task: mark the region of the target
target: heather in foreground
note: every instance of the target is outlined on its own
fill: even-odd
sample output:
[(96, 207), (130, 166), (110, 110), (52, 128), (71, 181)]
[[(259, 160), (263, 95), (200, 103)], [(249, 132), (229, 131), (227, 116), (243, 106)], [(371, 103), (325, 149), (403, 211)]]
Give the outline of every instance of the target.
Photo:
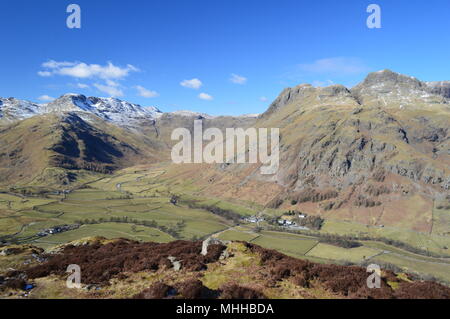
[[(414, 280), (413, 276), (403, 273), (395, 273), (389, 270), (382, 270), (381, 288), (369, 289), (367, 285), (368, 274), (365, 268), (357, 266), (346, 266), (316, 263), (287, 256), (274, 250), (269, 250), (253, 244), (242, 242), (215, 243), (208, 246), (207, 253), (202, 255), (202, 242), (178, 241), (164, 244), (156, 243), (143, 243), (124, 239), (108, 240), (101, 238), (93, 238), (68, 244), (50, 253), (46, 253), (32, 246), (17, 246), (8, 250), (9, 254), (0, 257), (1, 266), (0, 293), (2, 297), (18, 298), (126, 298), (149, 299), (178, 298), (187, 299), (255, 299), (278, 298), (356, 298), (409, 299), (413, 298), (428, 299), (432, 298), (443, 299), (450, 298), (450, 288), (434, 282)], [(67, 266), (77, 264), (81, 270), (81, 288), (70, 289), (66, 287)]]

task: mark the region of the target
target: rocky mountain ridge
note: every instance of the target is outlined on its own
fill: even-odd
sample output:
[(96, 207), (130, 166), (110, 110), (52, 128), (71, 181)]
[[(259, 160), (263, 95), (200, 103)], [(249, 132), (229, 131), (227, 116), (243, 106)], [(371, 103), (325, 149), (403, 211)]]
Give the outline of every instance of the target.
[(131, 126), (139, 125), (139, 121), (152, 121), (162, 115), (162, 112), (155, 107), (144, 107), (114, 98), (107, 98), (89, 97), (79, 94), (66, 94), (48, 104), (38, 104), (13, 98), (5, 99), (0, 99), (0, 122), (11, 123), (20, 120), (26, 119), (34, 116), (52, 113), (59, 114), (70, 112), (74, 112), (85, 118), (94, 115), (106, 121), (122, 126)]
[[(245, 165), (211, 165), (217, 173), (235, 174), (237, 180), (235, 184), (222, 183), (229, 188), (239, 188), (251, 182), (268, 182), (284, 189), (282, 193), (255, 197), (256, 201), (266, 198), (273, 198), (273, 202), (264, 204), (278, 206), (293, 202), (308, 205), (310, 198), (323, 198), (313, 205), (317, 212), (348, 206), (352, 207), (373, 206), (375, 211), (382, 208), (382, 203), (404, 201), (407, 197), (394, 197), (403, 192), (419, 196), (428, 210), (435, 199), (444, 197), (450, 187), (450, 139), (448, 132), (450, 125), (450, 107), (447, 88), (449, 82), (425, 82), (387, 70), (370, 73), (363, 82), (350, 89), (340, 85), (325, 87), (315, 87), (305, 84), (285, 89), (270, 106), (267, 111), (257, 117), (251, 116), (232, 117), (214, 116), (187, 111), (166, 113), (114, 99), (88, 98), (84, 96), (70, 94), (45, 105), (23, 103), (14, 99), (2, 100), (2, 113), (17, 114), (11, 110), (24, 106), (25, 114), (39, 114), (18, 122), (0, 131), (0, 139), (8, 141), (6, 149), (0, 147), (0, 161), (19, 161), (27, 144), (16, 144), (27, 139), (34, 130), (41, 130), (40, 117), (47, 116), (41, 123), (56, 113), (74, 114), (82, 120), (70, 123), (86, 123), (96, 128), (87, 130), (104, 141), (110, 140), (115, 149), (127, 144), (135, 151), (133, 156), (108, 157), (111, 163), (95, 163), (94, 167), (107, 167), (113, 169), (136, 165), (135, 159), (150, 156), (156, 161), (170, 161), (171, 133), (175, 127), (185, 127), (192, 131), (194, 119), (203, 119), (204, 128), (251, 127), (281, 128), (280, 170), (274, 176), (260, 176), (255, 168), (248, 173), (243, 173)], [(66, 143), (63, 133), (60, 140), (47, 142), (45, 149), (63, 150)], [(73, 160), (68, 157), (63, 160), (82, 164), (73, 167), (90, 168), (89, 158)], [(82, 139), (80, 133), (75, 137), (80, 149), (98, 146)], [(370, 195), (366, 189), (387, 189), (384, 195)], [(321, 193), (338, 194), (334, 199)], [(270, 188), (259, 189), (259, 193), (268, 192)], [(252, 192), (235, 191), (242, 196)], [(87, 154), (95, 154), (95, 149), (88, 149)], [(131, 127), (139, 130), (126, 130)], [(430, 224), (428, 215), (426, 224)]]
[[(193, 117), (205, 119), (213, 119), (221, 116), (211, 116), (209, 114), (184, 110), (164, 113), (154, 106), (143, 106), (115, 98), (88, 97), (81, 94), (68, 93), (51, 102), (44, 104), (40, 104), (24, 100), (13, 98), (0, 98), (0, 124), (9, 124), (35, 116), (52, 113), (59, 114), (74, 112), (86, 119), (90, 119), (93, 115), (107, 121), (123, 127), (138, 127), (153, 122), (158, 119), (164, 114), (171, 116), (185, 117), (188, 118)], [(247, 114), (236, 117), (249, 118), (256, 118), (260, 114)]]

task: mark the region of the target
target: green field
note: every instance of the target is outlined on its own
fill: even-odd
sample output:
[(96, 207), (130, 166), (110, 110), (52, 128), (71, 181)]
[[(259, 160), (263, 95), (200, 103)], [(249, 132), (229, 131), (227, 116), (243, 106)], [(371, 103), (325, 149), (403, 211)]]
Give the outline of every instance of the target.
[(288, 255), (295, 257), (299, 257), (303, 256), (318, 243), (317, 240), (309, 239), (304, 238), (300, 236), (287, 236), (283, 234), (270, 232), (262, 232), (262, 235), (253, 240), (252, 239), (252, 243), (259, 245), (266, 248), (273, 249), (280, 251)]
[(349, 249), (339, 247), (322, 243), (320, 243), (307, 253), (308, 256), (316, 257), (324, 259), (343, 261), (348, 261), (354, 263), (359, 263), (371, 257), (380, 253), (380, 251), (372, 248), (364, 247), (360, 247)]
[[(247, 241), (269, 249), (274, 249), (291, 256), (326, 263), (340, 263), (349, 262), (357, 264), (368, 260), (375, 262), (391, 263), (412, 272), (429, 275), (450, 282), (450, 258), (444, 259), (429, 257), (385, 244), (375, 240), (361, 241), (362, 247), (348, 249), (319, 242), (318, 234), (294, 234), (278, 231), (255, 231), (254, 224), (236, 226), (233, 221), (213, 213), (211, 207), (232, 212), (243, 217), (263, 213), (270, 216), (281, 216), (284, 212), (274, 209), (268, 209), (251, 203), (213, 198), (204, 198), (196, 195), (196, 188), (191, 181), (167, 179), (161, 169), (136, 172), (127, 169), (114, 176), (108, 176), (90, 183), (65, 195), (49, 194), (44, 197), (29, 197), (8, 193), (0, 193), (0, 236), (11, 235), (20, 243), (28, 243), (47, 249), (87, 237), (100, 236), (108, 238), (127, 238), (140, 241), (166, 242), (178, 239), (188, 240), (205, 238), (213, 235), (225, 240)], [(360, 236), (369, 236), (373, 238), (388, 238), (403, 242), (420, 249), (449, 256), (450, 237), (446, 235), (450, 222), (449, 213), (441, 209), (434, 209), (434, 218), (439, 225), (434, 228), (432, 234), (419, 233), (398, 228), (376, 227), (337, 220), (327, 219), (320, 233)], [(79, 223), (83, 224), (77, 229), (44, 237), (36, 237), (37, 233), (49, 228), (60, 225)], [(171, 199), (174, 194), (179, 198), (176, 204), (171, 203)], [(126, 222), (115, 222), (125, 218)], [(176, 229), (176, 235), (169, 231)]]
[(141, 241), (166, 242), (174, 241), (174, 238), (156, 229), (141, 226), (137, 226), (133, 231), (131, 225), (111, 223), (106, 223), (98, 225), (83, 225), (78, 229), (71, 231), (54, 235), (48, 238), (44, 238), (35, 242), (36, 245), (44, 248), (50, 247), (83, 238), (97, 236), (105, 237), (109, 239), (120, 238), (124, 238)]
[(424, 275), (432, 276), (436, 278), (449, 284), (450, 282), (450, 265), (446, 264), (442, 264), (433, 262), (426, 262), (415, 259), (411, 259), (407, 257), (397, 255), (387, 254), (374, 258), (373, 262), (384, 262), (388, 263), (393, 264), (401, 268), (406, 272), (410, 272), (419, 274)]
[(238, 229), (234, 229), (228, 230), (222, 233), (218, 236), (221, 240), (229, 240), (250, 242), (257, 237), (259, 235), (249, 231), (242, 228), (241, 229), (237, 228)]
[(401, 228), (387, 227), (382, 228), (343, 221), (333, 220), (326, 220), (322, 229), (323, 232), (333, 234), (343, 235), (366, 236), (373, 238), (387, 238), (405, 243), (424, 251), (428, 251), (442, 255), (446, 255), (450, 257), (450, 236), (446, 236), (439, 234), (429, 234), (421, 233), (406, 229)]
[(437, 208), (438, 204), (436, 202), (433, 211), (433, 226), (432, 233), (436, 235), (443, 235), (447, 236), (450, 235), (450, 211), (449, 209), (441, 208)]

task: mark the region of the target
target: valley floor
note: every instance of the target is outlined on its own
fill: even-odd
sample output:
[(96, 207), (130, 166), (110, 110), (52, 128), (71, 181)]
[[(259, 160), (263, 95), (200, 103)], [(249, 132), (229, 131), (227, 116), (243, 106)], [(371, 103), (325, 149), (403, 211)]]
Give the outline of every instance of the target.
[[(49, 251), (62, 244), (88, 237), (101, 236), (108, 238), (124, 238), (147, 242), (167, 243), (178, 239), (187, 240), (200, 240), (213, 235), (223, 240), (244, 241), (266, 248), (274, 249), (291, 256), (321, 263), (350, 264), (364, 264), (375, 263), (399, 271), (416, 274), (427, 279), (435, 279), (441, 282), (450, 283), (450, 250), (450, 236), (421, 233), (394, 227), (375, 227), (342, 220), (327, 219), (319, 232), (288, 233), (281, 229), (274, 229), (263, 224), (258, 229), (255, 224), (235, 220), (210, 209), (214, 207), (243, 217), (263, 214), (274, 217), (284, 215), (282, 210), (269, 209), (250, 202), (201, 197), (195, 184), (188, 179), (175, 179), (166, 170), (166, 166), (160, 164), (150, 167), (138, 167), (126, 169), (112, 176), (108, 176), (85, 184), (69, 192), (63, 190), (38, 196), (21, 195), (7, 191), (0, 193), (0, 237), (9, 242), (38, 246)], [(322, 241), (322, 234), (352, 235), (355, 239), (361, 236), (359, 248), (344, 248)], [(383, 242), (381, 237), (402, 242), (417, 249), (413, 252)], [(66, 230), (62, 225), (77, 225)]]

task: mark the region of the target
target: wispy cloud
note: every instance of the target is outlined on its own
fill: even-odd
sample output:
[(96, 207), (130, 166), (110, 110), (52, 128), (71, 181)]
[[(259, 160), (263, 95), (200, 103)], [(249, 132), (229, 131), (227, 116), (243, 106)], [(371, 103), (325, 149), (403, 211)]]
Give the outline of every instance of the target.
[(51, 60), (42, 64), (43, 70), (39, 71), (38, 75), (45, 77), (56, 75), (73, 77), (76, 78), (97, 78), (105, 80), (112, 79), (116, 80), (125, 78), (132, 72), (140, 71), (137, 68), (130, 64), (125, 67), (117, 66), (110, 62), (105, 65), (93, 64), (89, 64), (82, 62), (60, 62)]
[(39, 99), (37, 100), (45, 102), (50, 102), (56, 99), (48, 95), (43, 95), (37, 98)]
[(213, 100), (213, 97), (210, 95), (206, 93), (200, 93), (198, 97), (203, 100), (205, 100), (209, 101)]
[(267, 102), (268, 100), (268, 98), (264, 96), (263, 96), (258, 99), (262, 102)]
[(236, 84), (240, 84), (242, 85), (246, 83), (248, 79), (247, 78), (233, 73), (234, 74), (231, 74), (230, 82), (231, 80), (231, 82)]
[(184, 80), (181, 82), (180, 83), (181, 86), (188, 88), (197, 89), (201, 88), (203, 84), (199, 79), (195, 78), (194, 78), (190, 80)]
[(90, 86), (86, 84), (82, 83), (77, 83), (76, 86), (77, 87), (81, 89), (86, 89), (90, 88)]
[(72, 62), (68, 62), (66, 61), (62, 62), (58, 62), (53, 60), (49, 60), (49, 61), (42, 63), (42, 67), (52, 69), (56, 69), (64, 67), (72, 66), (76, 64), (77, 63)]
[(137, 86), (135, 87), (138, 91), (139, 96), (147, 98), (152, 98), (160, 96), (158, 92), (149, 90), (141, 86)]
[(111, 80), (106, 80), (106, 84), (109, 86), (114, 87), (118, 87), (120, 86), (118, 82)]
[(120, 97), (124, 96), (124, 93), (123, 92), (118, 86), (114, 85), (106, 85), (95, 83), (94, 85), (99, 91), (107, 94), (112, 97)]
[(44, 77), (49, 77), (53, 75), (52, 72), (48, 71), (39, 71), (37, 72), (39, 76)]
[(335, 57), (329, 58), (319, 59), (311, 63), (307, 64), (302, 64), (298, 65), (298, 70), (305, 72), (317, 74), (328, 74), (344, 76), (345, 75), (353, 75), (363, 73), (369, 71), (369, 67), (359, 58), (343, 57)]

